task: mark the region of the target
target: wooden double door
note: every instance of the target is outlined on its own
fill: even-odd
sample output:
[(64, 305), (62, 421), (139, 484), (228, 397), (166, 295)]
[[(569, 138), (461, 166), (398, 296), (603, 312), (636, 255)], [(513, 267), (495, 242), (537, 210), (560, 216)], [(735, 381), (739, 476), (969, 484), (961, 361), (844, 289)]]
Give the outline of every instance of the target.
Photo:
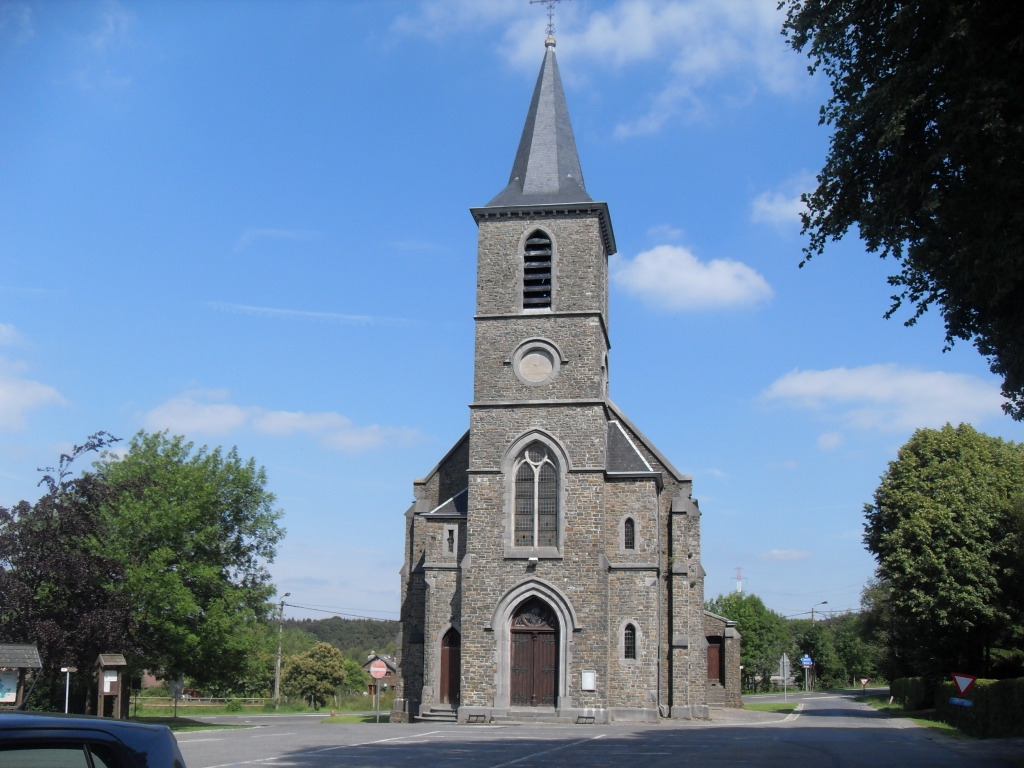
[(511, 628), (510, 691), (510, 702), (512, 706), (534, 706), (555, 707), (557, 703), (559, 629), (557, 620), (548, 606), (538, 599), (532, 599), (523, 604), (513, 616)]
[(452, 628), (442, 637), (440, 673), (440, 703), (458, 706), (460, 694), (461, 664), (461, 636), (456, 629)]

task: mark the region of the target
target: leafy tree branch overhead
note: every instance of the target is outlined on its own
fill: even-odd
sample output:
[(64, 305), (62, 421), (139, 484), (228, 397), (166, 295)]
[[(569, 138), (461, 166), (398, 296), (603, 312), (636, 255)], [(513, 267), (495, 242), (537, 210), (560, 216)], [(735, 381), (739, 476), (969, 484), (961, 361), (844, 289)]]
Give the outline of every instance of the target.
[(959, 339), (972, 341), (1003, 381), (1004, 409), (1017, 420), (1024, 420), (1024, 4), (1016, 0), (940, 0), (912, 3), (895, 0), (782, 0), (778, 7), (788, 10), (783, 30), (794, 50), (808, 52), (811, 71), (822, 70), (831, 82), (832, 96), (821, 110), (821, 123), (832, 127), (831, 146), (814, 191), (804, 197), (803, 231), (810, 236), (804, 260), (823, 252), (828, 242), (840, 239), (855, 225), (870, 251), (895, 258), (901, 269), (888, 280), (897, 290), (888, 317), (906, 302), (916, 309), (909, 326), (934, 304), (945, 321), (947, 347)]

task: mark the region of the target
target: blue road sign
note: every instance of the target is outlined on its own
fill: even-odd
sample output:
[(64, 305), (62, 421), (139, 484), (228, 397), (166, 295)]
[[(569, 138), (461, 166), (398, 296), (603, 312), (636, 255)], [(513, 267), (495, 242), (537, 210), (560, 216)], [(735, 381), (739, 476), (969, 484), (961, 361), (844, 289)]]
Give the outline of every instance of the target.
[(813, 661), (809, 655), (804, 654), (800, 660), (801, 665), (806, 668), (809, 668), (813, 666)]
[(973, 702), (969, 700), (955, 697), (951, 697), (949, 701), (950, 705), (965, 707), (973, 707)]

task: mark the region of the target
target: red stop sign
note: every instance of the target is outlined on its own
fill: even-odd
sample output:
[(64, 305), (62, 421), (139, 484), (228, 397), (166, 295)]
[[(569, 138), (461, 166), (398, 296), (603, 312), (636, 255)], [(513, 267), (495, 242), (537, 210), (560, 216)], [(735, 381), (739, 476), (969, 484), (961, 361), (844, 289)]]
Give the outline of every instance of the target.
[(370, 666), (370, 673), (373, 678), (380, 679), (384, 677), (387, 673), (387, 665), (379, 659), (372, 662)]

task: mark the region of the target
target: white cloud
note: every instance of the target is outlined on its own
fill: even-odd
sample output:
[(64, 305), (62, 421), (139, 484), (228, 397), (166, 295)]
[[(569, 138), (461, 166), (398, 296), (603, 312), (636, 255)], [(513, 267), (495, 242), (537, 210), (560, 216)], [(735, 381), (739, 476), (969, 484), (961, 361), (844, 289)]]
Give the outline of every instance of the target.
[(32, 21), (32, 8), (26, 3), (5, 3), (0, 5), (0, 49), (5, 50), (9, 53), (14, 49), (22, 45), (34, 36), (34, 27)]
[(810, 557), (811, 553), (807, 551), (790, 549), (781, 549), (775, 548), (766, 553), (759, 555), (759, 558), (763, 560), (786, 561), (796, 561), (806, 559)]
[(8, 324), (0, 323), (0, 346), (8, 346), (17, 344), (23, 341), (22, 337), (18, 332), (13, 324)]
[(801, 195), (813, 189), (816, 184), (816, 178), (807, 172), (803, 172), (783, 183), (778, 189), (764, 192), (757, 196), (752, 203), (751, 220), (755, 223), (765, 223), (777, 225), (800, 223), (802, 214), (808, 210), (801, 199)]
[(658, 240), (677, 240), (682, 238), (685, 234), (684, 230), (672, 226), (667, 224), (662, 224), (649, 228), (647, 233), (649, 237)]
[(352, 454), (376, 449), (391, 444), (404, 444), (416, 439), (419, 434), (414, 430), (384, 427), (378, 425), (356, 426), (350, 419), (335, 412), (312, 412), (269, 411), (255, 406), (239, 406), (227, 401), (227, 392), (220, 390), (196, 390), (172, 399), (154, 408), (145, 415), (146, 429), (159, 430), (167, 429), (174, 433), (193, 434), (225, 435), (247, 427), (268, 435), (285, 435), (304, 434), (315, 438), (326, 448)]
[(751, 220), (756, 223), (768, 223), (775, 224), (798, 223), (802, 213), (807, 210), (799, 195), (789, 196), (779, 192), (765, 192), (754, 199), (752, 206), (752, 213)]
[(51, 403), (65, 404), (65, 400), (54, 387), (22, 377), (27, 368), (23, 363), (12, 363), (0, 357), (0, 429), (14, 430), (26, 428), (25, 416), (27, 412)]
[(261, 307), (218, 302), (209, 302), (208, 306), (219, 311), (235, 314), (284, 319), (301, 319), (336, 323), (348, 325), (380, 325), (395, 326), (410, 325), (411, 321), (399, 318), (392, 318), (373, 316), (353, 315), (329, 312), (318, 312)]
[(836, 449), (845, 443), (845, 436), (839, 432), (827, 432), (820, 435), (817, 442), (819, 449), (826, 451), (831, 451)]
[[(662, 69), (645, 114), (622, 121), (614, 132), (621, 138), (655, 132), (686, 105), (694, 114), (703, 111), (703, 92), (727, 77), (738, 76), (741, 83), (735, 86), (745, 97), (752, 86), (779, 93), (793, 91), (807, 74), (801, 58), (788, 49), (780, 33), (784, 14), (769, 0), (618, 0), (606, 8), (592, 11), (574, 3), (560, 6), (556, 16), (556, 36), (564, 73), (570, 81), (574, 70), (565, 63), (614, 70), (651, 62)], [(539, 62), (546, 15), (526, 4), (493, 0), (423, 0), (415, 13), (401, 15), (395, 22), (396, 32), (438, 39), (469, 30), (497, 26), (504, 28), (504, 42), (500, 52), (515, 66), (533, 70)]]
[(826, 370), (793, 371), (779, 378), (762, 395), (763, 400), (780, 402), (791, 407), (818, 411), (837, 419), (850, 428), (889, 431), (941, 426), (945, 423), (971, 422), (1002, 414), (1002, 398), (996, 385), (970, 375), (904, 368), (893, 364), (877, 364), (853, 368), (842, 367)]
[(762, 275), (743, 263), (727, 259), (716, 259), (706, 263), (700, 261), (689, 250), (680, 246), (662, 245), (638, 254), (632, 261), (617, 255), (611, 259), (612, 279), (630, 293), (655, 306), (670, 310), (698, 310), (751, 305), (769, 299), (774, 292)]
[(234, 251), (239, 252), (260, 240), (268, 239), (301, 240), (317, 237), (319, 233), (314, 231), (292, 230), (269, 228), (256, 228), (247, 230), (241, 234), (235, 246)]

